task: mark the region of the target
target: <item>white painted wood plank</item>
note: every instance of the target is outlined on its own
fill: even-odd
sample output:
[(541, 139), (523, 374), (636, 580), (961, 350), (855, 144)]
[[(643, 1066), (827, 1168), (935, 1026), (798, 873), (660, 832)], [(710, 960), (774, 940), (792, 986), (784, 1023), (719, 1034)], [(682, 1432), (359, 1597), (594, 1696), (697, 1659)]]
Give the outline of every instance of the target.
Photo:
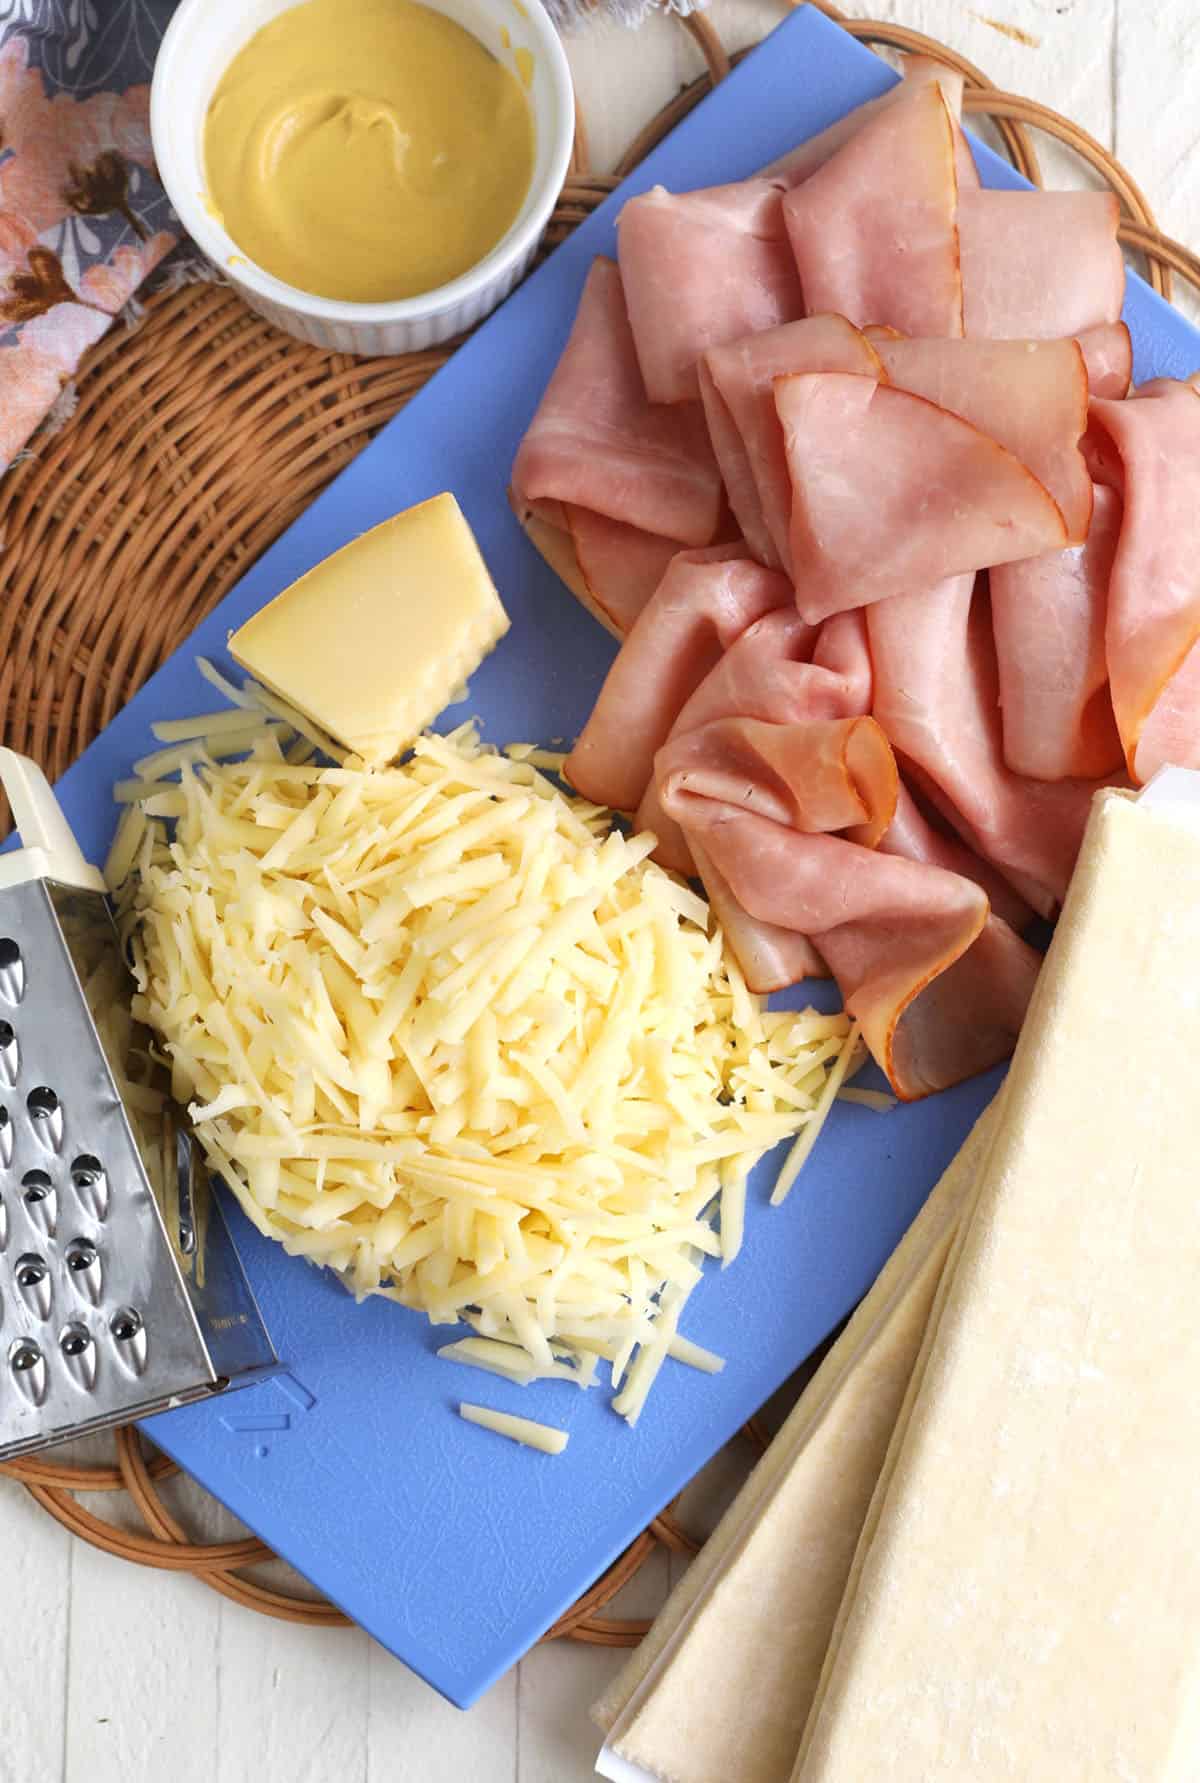
[[(599, 1732), (589, 1720), (589, 1709), (627, 1658), (627, 1651), (561, 1640), (538, 1645), (519, 1666), (519, 1740), (514, 1783), (584, 1783), (593, 1775), (595, 1758), (601, 1743)], [(648, 1562), (603, 1613), (619, 1618), (654, 1616), (661, 1607), (670, 1585), (667, 1554), (659, 1552)]]
[(368, 1645), (367, 1783), (516, 1783), (516, 1671), (500, 1680), (468, 1714), (455, 1709), (374, 1642)]
[[(62, 1783), (130, 1783), (131, 1778), (162, 1778), (174, 1783), (211, 1783), (217, 1773), (218, 1647), (218, 1599), (199, 1582), (128, 1564), (80, 1542), (74, 1548), (65, 1749)], [(102, 1508), (111, 1513), (111, 1498)]]
[(0, 1479), (0, 1578), (4, 1580), (3, 1599), (6, 1637), (0, 1703), (0, 1783), (32, 1783), (33, 1778), (51, 1783), (60, 1776), (62, 1765), (73, 1539), (47, 1516), (15, 1481)]
[(219, 1684), (215, 1783), (261, 1783), (261, 1779), (287, 1779), (289, 1783), (367, 1783), (368, 1769), (369, 1638), (359, 1629), (312, 1628), (266, 1618), (227, 1601), (220, 1606), (218, 1648)]
[(1116, 83), (1118, 109), (1116, 151), (1141, 184), (1162, 228), (1191, 248), (1200, 248), (1200, 110), (1196, 97), (1196, 78), (1200, 63), (1200, 9), (1193, 0), (1162, 0), (1150, 7), (1137, 0), (1122, 0), (1118, 16), (1118, 43)]

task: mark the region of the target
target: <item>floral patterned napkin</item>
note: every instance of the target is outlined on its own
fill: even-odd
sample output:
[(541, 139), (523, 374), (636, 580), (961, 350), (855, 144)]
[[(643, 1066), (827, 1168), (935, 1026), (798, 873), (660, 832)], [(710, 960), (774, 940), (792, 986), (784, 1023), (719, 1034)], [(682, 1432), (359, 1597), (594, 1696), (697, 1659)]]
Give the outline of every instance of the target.
[(149, 127), (149, 76), (174, 0), (0, 0), (0, 472), (9, 465), (70, 383), (83, 352), (103, 334), (143, 281), (176, 243), (180, 226), (154, 173)]

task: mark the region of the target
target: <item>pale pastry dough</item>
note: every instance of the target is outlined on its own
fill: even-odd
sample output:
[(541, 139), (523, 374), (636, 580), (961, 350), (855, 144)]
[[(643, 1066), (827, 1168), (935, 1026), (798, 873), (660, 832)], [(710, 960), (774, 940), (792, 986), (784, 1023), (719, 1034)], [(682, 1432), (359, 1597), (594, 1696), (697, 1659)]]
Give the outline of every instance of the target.
[(1098, 798), (1074, 879), (1008, 1078), (1001, 1117), (963, 1230), (861, 1542), (795, 1775), (796, 1783), (1008, 1783), (1178, 1782), (1195, 1777), (1200, 1576), (1200, 1111), (1195, 1082), (1200, 1046), (1200, 835), (1177, 820), (1107, 793)]
[(661, 1613), (652, 1632), (592, 1713), (612, 1730), (609, 1747), (668, 1783), (787, 1783), (875, 1479), (908, 1381), (960, 1211), (986, 1147), (991, 1110), (977, 1125), (825, 1360), (769, 1451)]

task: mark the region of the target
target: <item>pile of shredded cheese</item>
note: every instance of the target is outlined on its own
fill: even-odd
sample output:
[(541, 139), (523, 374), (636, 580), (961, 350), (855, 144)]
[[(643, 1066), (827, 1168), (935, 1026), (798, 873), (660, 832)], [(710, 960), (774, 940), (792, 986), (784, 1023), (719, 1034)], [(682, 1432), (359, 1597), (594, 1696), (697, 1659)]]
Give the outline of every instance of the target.
[[(561, 791), (539, 768), (558, 762), (526, 746), (496, 754), (465, 725), (448, 737), (423, 736), (404, 765), (370, 773), (352, 759), (324, 766), (287, 715), (243, 711), (162, 727), (167, 743), (116, 790), (127, 806), (108, 865), (136, 985), (133, 1013), (154, 1031), (205, 1152), (257, 1227), (293, 1252), (337, 1270), (356, 1294), (384, 1293), (446, 1325), (465, 1319), (482, 1338), (450, 1346), (450, 1358), (522, 1380), (564, 1376), (589, 1385), (599, 1356), (611, 1362), (617, 1410), (634, 1422), (666, 1356), (714, 1370), (721, 1361), (677, 1336), (678, 1315), (707, 1255), (731, 1262), (741, 1245), (747, 1173), (768, 1148), (799, 1134), (797, 1168), (858, 1051), (845, 1016), (767, 1011), (747, 990), (703, 899), (648, 860), (655, 838), (621, 834), (606, 812)], [(245, 709), (255, 694), (227, 688)]]

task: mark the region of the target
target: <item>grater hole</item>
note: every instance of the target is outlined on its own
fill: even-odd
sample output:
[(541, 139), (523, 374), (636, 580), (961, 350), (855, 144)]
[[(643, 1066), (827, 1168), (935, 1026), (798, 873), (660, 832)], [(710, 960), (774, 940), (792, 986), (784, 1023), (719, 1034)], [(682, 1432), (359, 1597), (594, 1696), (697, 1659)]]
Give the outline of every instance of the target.
[(107, 1217), (109, 1198), (107, 1177), (101, 1162), (94, 1154), (80, 1154), (71, 1163), (71, 1181), (77, 1196), (85, 1211), (98, 1221), (103, 1221)]
[(89, 1392), (95, 1387), (98, 1370), (98, 1359), (97, 1348), (90, 1333), (80, 1321), (72, 1321), (63, 1327), (59, 1335), (59, 1346), (67, 1374), (80, 1387)]
[(110, 1318), (109, 1329), (116, 1346), (116, 1355), (120, 1363), (133, 1374), (139, 1376), (144, 1373), (147, 1361), (147, 1338), (142, 1317), (136, 1308), (127, 1305), (119, 1308)]
[(20, 947), (11, 937), (0, 937), (0, 994), (10, 1003), (19, 1003), (24, 991), (24, 970)]
[(115, 1340), (122, 1343), (131, 1342), (142, 1332), (142, 1320), (140, 1314), (133, 1308), (123, 1307), (114, 1314), (110, 1322), (110, 1330)]
[(15, 1030), (10, 1022), (0, 1019), (0, 1084), (9, 1090), (16, 1086), (20, 1068), (19, 1049)]
[(51, 1311), (53, 1292), (48, 1265), (43, 1257), (35, 1253), (27, 1252), (17, 1258), (14, 1273), (15, 1284), (26, 1307), (37, 1317), (43, 1319), (48, 1317)]
[(10, 1346), (8, 1358), (10, 1370), (20, 1391), (34, 1406), (40, 1406), (46, 1396), (47, 1384), (47, 1374), (44, 1356), (36, 1343), (28, 1339), (19, 1339)]
[(22, 1177), (22, 1196), (28, 1218), (38, 1230), (48, 1236), (54, 1236), (57, 1229), (58, 1198), (48, 1174), (41, 1169), (31, 1169)]
[(6, 1020), (0, 1019), (0, 1049), (7, 1049), (14, 1044), (16, 1036), (12, 1024)]
[(63, 1112), (59, 1097), (51, 1087), (44, 1084), (31, 1089), (26, 1099), (26, 1108), (36, 1135), (43, 1146), (56, 1151), (61, 1147), (63, 1136)]
[(102, 1267), (97, 1247), (90, 1239), (76, 1238), (66, 1247), (65, 1262), (72, 1283), (76, 1290), (93, 1304), (98, 1304), (102, 1291)]
[(13, 1125), (8, 1108), (0, 1103), (0, 1166), (6, 1167), (11, 1164), (13, 1155), (14, 1141)]

